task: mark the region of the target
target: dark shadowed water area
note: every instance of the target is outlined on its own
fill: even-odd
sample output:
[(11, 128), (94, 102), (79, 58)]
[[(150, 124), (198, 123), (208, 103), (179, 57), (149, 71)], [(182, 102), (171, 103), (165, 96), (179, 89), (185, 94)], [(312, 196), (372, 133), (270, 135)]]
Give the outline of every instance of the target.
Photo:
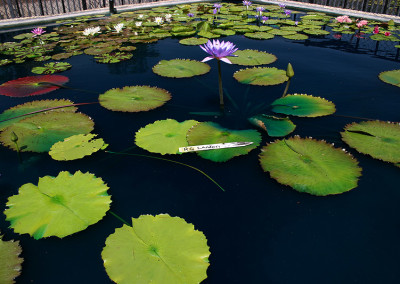
[[(80, 160), (65, 162), (54, 161), (48, 154), (23, 153), (23, 163), (19, 164), (16, 153), (4, 147), (0, 147), (0, 212), (4, 211), (8, 197), (17, 193), (20, 186), (26, 183), (37, 184), (38, 178), (48, 175), (57, 176), (60, 171), (74, 171), (90, 172), (103, 179), (108, 185), (112, 199), (111, 210), (126, 220), (145, 214), (167, 213), (184, 219), (206, 235), (211, 254), (206, 284), (237, 283), (399, 283), (400, 279), (400, 203), (399, 168), (356, 152), (341, 141), (340, 133), (346, 124), (362, 120), (332, 115), (319, 118), (293, 118), (297, 127), (293, 135), (323, 139), (352, 153), (363, 169), (357, 189), (335, 196), (319, 197), (297, 192), (276, 182), (263, 172), (258, 160), (259, 148), (244, 156), (237, 157), (225, 163), (215, 163), (201, 158), (194, 154), (167, 156), (167, 158), (194, 166), (204, 171), (224, 188), (225, 193), (204, 176), (189, 167), (144, 157), (98, 153)], [(139, 128), (162, 119), (213, 121), (232, 129), (253, 129), (246, 118), (263, 111), (267, 105), (282, 95), (284, 85), (265, 87), (240, 84), (232, 76), (241, 66), (222, 64), (223, 82), (226, 93), (226, 117), (201, 116), (190, 113), (218, 111), (217, 61), (210, 61), (211, 71), (206, 75), (185, 79), (175, 79), (160, 77), (152, 72), (152, 67), (160, 61), (178, 58), (201, 60), (207, 56), (198, 46), (185, 46), (178, 43), (179, 39), (169, 38), (154, 43), (138, 45), (131, 60), (114, 64), (98, 64), (87, 54), (66, 59), (74, 67), (60, 74), (69, 77), (68, 87), (91, 91), (93, 93), (63, 88), (38, 97), (16, 98), (0, 96), (0, 110), (35, 99), (69, 98), (76, 103), (97, 101), (98, 95), (112, 88), (139, 85), (155, 86), (169, 90), (173, 99), (158, 110), (140, 113), (124, 113), (112, 112), (98, 105), (79, 106), (79, 110), (93, 118), (96, 133), (108, 143), (110, 151), (149, 155), (159, 157), (135, 146), (134, 135)], [(313, 38), (306, 41), (293, 41), (277, 37), (271, 40), (259, 41), (238, 35), (224, 38), (236, 44), (239, 49), (255, 49), (275, 54), (279, 60), (268, 66), (285, 69), (289, 62), (293, 65), (295, 76), (292, 80), (289, 93), (303, 93), (322, 97), (336, 103), (337, 115), (362, 117), (390, 121), (400, 121), (400, 94), (398, 88), (380, 81), (378, 77), (379, 72), (399, 69), (395, 47), (389, 51), (374, 50), (375, 42), (361, 39), (356, 50), (356, 39), (344, 38), (337, 40), (330, 36)], [(13, 239), (20, 240), (24, 259), (22, 274), (17, 279), (17, 283), (111, 283), (104, 269), (101, 254), (106, 238), (123, 223), (108, 213), (102, 220), (83, 231), (61, 239), (54, 237), (38, 240), (14, 233), (4, 215), (0, 213), (0, 228), (5, 240)], [(25, 64), (0, 67), (1, 82), (32, 75), (31, 68), (42, 64), (34, 62)], [(263, 133), (263, 145), (274, 140)]]

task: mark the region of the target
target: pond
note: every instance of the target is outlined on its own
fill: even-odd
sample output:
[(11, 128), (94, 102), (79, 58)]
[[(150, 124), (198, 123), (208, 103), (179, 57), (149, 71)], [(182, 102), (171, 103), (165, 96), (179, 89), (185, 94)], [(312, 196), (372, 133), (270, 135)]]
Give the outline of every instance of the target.
[[(224, 114), (219, 114), (218, 73), (217, 59), (206, 63), (212, 68), (204, 75), (187, 78), (170, 78), (155, 74), (152, 69), (162, 60), (185, 59), (201, 61), (208, 55), (197, 45), (192, 46), (180, 44), (181, 37), (166, 37), (150, 43), (135, 43), (132, 59), (112, 64), (98, 64), (91, 55), (80, 54), (61, 61), (71, 63), (72, 68), (59, 74), (70, 79), (63, 88), (38, 96), (18, 97), (0, 96), (1, 112), (14, 106), (35, 100), (68, 99), (75, 103), (95, 103), (77, 106), (79, 111), (94, 119), (94, 132), (107, 143), (108, 147), (84, 158), (70, 161), (56, 161), (47, 153), (21, 152), (21, 162), (16, 152), (3, 145), (0, 149), (0, 210), (4, 213), (9, 196), (18, 195), (18, 188), (27, 183), (38, 184), (39, 178), (47, 176), (57, 177), (61, 171), (91, 173), (106, 182), (111, 200), (110, 209), (101, 220), (83, 230), (62, 238), (54, 237), (35, 239), (27, 234), (16, 234), (3, 213), (0, 218), (0, 229), (4, 241), (18, 240), (23, 250), (22, 272), (15, 283), (113, 283), (105, 271), (101, 255), (107, 238), (124, 224), (116, 215), (127, 222), (142, 215), (168, 214), (182, 218), (204, 234), (211, 251), (206, 283), (397, 283), (400, 278), (399, 265), (400, 245), (399, 207), (400, 193), (398, 183), (399, 167), (358, 152), (342, 141), (341, 133), (347, 124), (369, 120), (399, 121), (399, 89), (378, 79), (380, 72), (398, 69), (395, 42), (383, 42), (376, 51), (376, 42), (367, 38), (358, 39), (345, 32), (339, 40), (332, 31), (329, 35), (311, 36), (306, 40), (292, 40), (278, 36), (268, 40), (251, 39), (240, 33), (219, 38), (234, 43), (239, 50), (249, 49), (267, 52), (276, 56), (277, 60), (266, 66), (286, 70), (288, 63), (292, 64), (295, 75), (290, 81), (288, 94), (306, 94), (323, 98), (334, 103), (336, 110), (334, 114), (317, 117), (289, 116), (297, 128), (285, 138), (290, 141), (297, 135), (303, 138), (310, 137), (346, 150), (357, 160), (362, 172), (354, 188), (341, 194), (318, 196), (300, 192), (273, 179), (260, 165), (261, 148), (283, 137), (271, 137), (248, 121), (250, 117), (270, 111), (269, 105), (281, 97), (286, 83), (268, 86), (260, 86), (240, 83), (232, 76), (239, 70), (253, 67), (221, 63), (225, 103)], [(262, 138), (259, 146), (248, 153), (223, 162), (213, 162), (194, 153), (178, 155), (152, 153), (134, 144), (137, 130), (157, 121), (166, 120), (212, 122), (230, 130), (257, 130)], [(172, 99), (161, 107), (141, 112), (120, 112), (107, 109), (98, 104), (99, 95), (111, 89), (127, 86), (150, 86), (168, 90)], [(1, 83), (32, 75), (31, 69), (44, 63), (28, 60), (22, 64), (11, 64), (0, 67)], [(29, 32), (25, 29), (10, 36)], [(137, 18), (139, 12), (127, 15)]]

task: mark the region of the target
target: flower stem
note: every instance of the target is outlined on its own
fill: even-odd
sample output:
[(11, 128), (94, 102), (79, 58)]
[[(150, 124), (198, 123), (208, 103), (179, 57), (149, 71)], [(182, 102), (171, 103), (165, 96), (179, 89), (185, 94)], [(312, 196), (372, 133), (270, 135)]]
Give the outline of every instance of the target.
[(288, 80), (282, 96), (283, 97), (287, 96), (286, 95), (290, 84), (291, 78), (288, 79)]
[(221, 65), (220, 60), (217, 60), (218, 64), (218, 73), (219, 85), (219, 89), (220, 105), (221, 111), (224, 112), (224, 106), (223, 91), (222, 82), (221, 69)]
[(122, 218), (110, 210), (109, 213), (113, 216), (119, 220), (123, 223), (129, 226), (131, 226), (131, 224), (130, 224)]

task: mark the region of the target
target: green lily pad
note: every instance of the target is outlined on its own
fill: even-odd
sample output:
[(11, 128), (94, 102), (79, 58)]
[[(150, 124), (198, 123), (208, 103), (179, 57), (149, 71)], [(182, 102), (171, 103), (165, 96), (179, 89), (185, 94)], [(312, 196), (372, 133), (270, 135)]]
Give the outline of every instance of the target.
[(14, 279), (21, 274), (21, 266), (23, 259), (19, 257), (22, 251), (18, 241), (10, 240), (12, 241), (5, 241), (2, 239), (3, 235), (0, 235), (0, 283), (5, 284), (11, 284), (15, 283)]
[(163, 89), (155, 87), (145, 86), (126, 86), (121, 89), (117, 88), (112, 89), (99, 96), (99, 101), (102, 106), (110, 110), (116, 111), (131, 112), (147, 111), (161, 106), (165, 104), (171, 97), (169, 92)]
[(0, 141), (6, 146), (17, 151), (16, 144), (12, 141), (14, 134), (18, 137), (18, 144), (21, 150), (21, 151), (44, 152), (48, 152), (53, 144), (73, 135), (90, 133), (93, 129), (94, 123), (89, 117), (81, 113), (61, 112), (51, 112), (47, 113), (41, 113), (31, 117), (26, 118), (4, 129), (0, 134)]
[(210, 71), (210, 66), (205, 63), (193, 60), (183, 59), (175, 59), (171, 60), (161, 60), (158, 64), (153, 67), (153, 72), (161, 76), (173, 78), (186, 78), (205, 74)]
[(363, 122), (350, 124), (345, 126), (345, 131), (341, 133), (343, 141), (344, 141), (351, 147), (362, 153), (367, 154), (374, 158), (393, 163), (400, 163), (400, 124), (381, 121), (365, 121)]
[(319, 29), (304, 29), (303, 32), (310, 35), (329, 35), (330, 33), (331, 32)]
[(119, 62), (131, 59), (133, 56), (133, 54), (132, 53), (124, 52), (111, 52), (113, 53), (109, 53), (97, 55), (95, 57), (96, 62), (101, 63), (119, 63)]
[(286, 117), (284, 118), (274, 116), (270, 115), (260, 114), (249, 118), (250, 123), (266, 131), (270, 137), (282, 137), (287, 135), (294, 131), (296, 127), (290, 119)]
[(305, 40), (309, 38), (308, 36), (303, 34), (300, 34), (296, 33), (298, 34), (288, 35), (284, 35), (283, 37), (287, 39), (294, 40)]
[(167, 120), (162, 120), (149, 124), (142, 128), (137, 131), (135, 137), (135, 141), (136, 145), (150, 152), (163, 154), (180, 154), (179, 148), (188, 146), (188, 141), (187, 143), (186, 137), (188, 130), (193, 126), (198, 123), (198, 121), (192, 120), (188, 120), (181, 122), (171, 119), (165, 119)]
[(236, 34), (236, 32), (232, 30), (226, 29), (228, 30), (222, 29), (214, 29), (213, 28), (212, 33), (215, 34), (223, 36), (231, 36)]
[(55, 160), (63, 161), (80, 159), (84, 157), (84, 156), (88, 156), (100, 150), (106, 149), (107, 145), (102, 138), (94, 139), (97, 135), (95, 134), (79, 134), (64, 139), (64, 141), (56, 142), (51, 148), (49, 152), (50, 156)]
[(400, 69), (396, 70), (394, 70), (382, 72), (379, 75), (379, 79), (385, 82), (386, 83), (399, 87), (400, 87)]
[(71, 52), (67, 52), (63, 53), (59, 53), (52, 56), (52, 59), (55, 60), (60, 60), (67, 59), (73, 56), (74, 54)]
[(190, 37), (192, 38), (188, 38), (180, 40), (179, 43), (185, 45), (199, 45), (204, 44), (208, 42), (208, 39), (206, 38), (198, 38)]
[[(26, 114), (40, 110), (73, 104), (73, 102), (69, 100), (65, 99), (61, 99), (59, 100), (45, 100), (33, 101), (29, 102), (19, 105), (13, 107), (6, 110), (0, 114), (0, 130), (1, 130), (27, 117)], [(78, 109), (73, 106), (69, 107), (52, 109), (51, 112), (74, 112)]]
[(39, 74), (52, 74), (62, 72), (67, 70), (71, 68), (73, 66), (72, 65), (66, 62), (49, 62), (51, 63), (47, 63), (42, 67), (34, 67), (31, 71), (32, 73)]
[(292, 95), (288, 95), (284, 97), (280, 98), (276, 100), (271, 104), (273, 112), (289, 115), (304, 117), (313, 117), (324, 116), (332, 114), (335, 112), (335, 105), (331, 102), (322, 98), (304, 94), (294, 94)]
[(285, 70), (278, 69), (274, 67), (256, 67), (254, 68), (249, 68), (240, 70), (234, 73), (234, 78), (241, 83), (246, 84), (265, 86), (272, 85), (277, 85), (283, 83), (288, 80)]
[(12, 227), (16, 233), (23, 234), (27, 233), (37, 239), (52, 236), (56, 236), (61, 238), (83, 230), (102, 219), (108, 210), (111, 199), (107, 192), (108, 187), (101, 178), (96, 177), (90, 173), (84, 173), (77, 171), (73, 175), (66, 171), (62, 171), (55, 177), (47, 176), (40, 178), (37, 186), (31, 183), (24, 184), (19, 189), (18, 195), (10, 196), (7, 203), (8, 208), (3, 212), (6, 216), (6, 220), (10, 222)]
[(253, 33), (249, 32), (245, 32), (244, 36), (248, 38), (255, 39), (263, 39), (265, 40), (274, 38), (274, 35), (270, 33), (266, 32), (255, 32)]
[(229, 160), (234, 157), (247, 154), (252, 150), (258, 147), (261, 141), (261, 136), (259, 132), (255, 130), (231, 130), (224, 128), (217, 124), (212, 122), (204, 122), (196, 125), (191, 128), (188, 133), (187, 138), (189, 145), (200, 145), (235, 142), (253, 142), (253, 144), (247, 146), (241, 147), (220, 149), (214, 150), (198, 151), (197, 154), (203, 158), (216, 162), (224, 162)]
[(358, 163), (351, 155), (346, 153), (341, 149), (334, 148), (331, 144), (309, 138), (294, 137), (286, 140), (277, 140), (262, 148), (262, 151), (259, 157), (261, 166), (265, 172), (269, 172), (270, 176), (282, 184), (287, 185), (300, 192), (305, 192), (314, 195), (323, 196), (342, 193), (351, 190), (357, 186), (358, 179), (361, 174), (361, 169), (358, 165)]
[(275, 29), (271, 29), (273, 30), (269, 30), (268, 33), (275, 35), (285, 36), (288, 35), (293, 35), (297, 33), (295, 31), (285, 30)]
[(233, 54), (238, 56), (236, 57), (230, 57), (231, 62), (234, 64), (243, 65), (248, 65), (246, 66), (253, 65), (260, 65), (269, 64), (275, 62), (277, 59), (275, 55), (265, 52), (254, 50), (247, 49), (245, 50), (238, 50)]
[(102, 257), (106, 271), (110, 278), (117, 283), (180, 283), (193, 284), (201, 282), (208, 277), (206, 272), (209, 265), (209, 257), (210, 253), (206, 238), (202, 232), (194, 229), (194, 225), (187, 223), (184, 219), (177, 217), (172, 217), (167, 214), (162, 214), (154, 216), (148, 215), (143, 215), (136, 219), (132, 217), (132, 227), (125, 225), (117, 230), (107, 238), (105, 247), (102, 252)]

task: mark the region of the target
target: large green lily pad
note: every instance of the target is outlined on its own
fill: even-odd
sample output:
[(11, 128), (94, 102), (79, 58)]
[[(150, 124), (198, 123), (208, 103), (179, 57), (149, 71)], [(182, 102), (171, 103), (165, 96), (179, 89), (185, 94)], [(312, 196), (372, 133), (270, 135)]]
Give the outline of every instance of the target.
[(264, 39), (265, 40), (274, 38), (274, 35), (271, 34), (267, 32), (246, 32), (244, 35), (249, 38), (256, 39), (260, 39), (260, 40)]
[(135, 141), (136, 145), (150, 152), (163, 154), (179, 154), (179, 148), (188, 146), (188, 142), (186, 140), (186, 136), (189, 129), (193, 126), (198, 123), (198, 121), (192, 120), (188, 120), (181, 122), (171, 119), (165, 119), (167, 120), (162, 120), (149, 124), (142, 128), (137, 131), (135, 137)]
[(231, 130), (224, 128), (217, 124), (212, 122), (204, 122), (196, 125), (189, 130), (187, 137), (188, 142), (190, 146), (222, 143), (237, 142), (253, 142), (253, 144), (247, 146), (241, 147), (210, 150), (197, 152), (197, 154), (203, 158), (216, 162), (224, 162), (229, 160), (234, 157), (247, 154), (252, 150), (258, 147), (261, 141), (261, 136), (259, 132), (255, 130)]
[(250, 123), (266, 131), (270, 137), (282, 137), (287, 135), (294, 131), (296, 127), (293, 123), (289, 118), (285, 117), (284, 118), (271, 115), (261, 114), (249, 118)]
[(313, 117), (324, 116), (332, 114), (336, 111), (335, 105), (331, 102), (322, 98), (304, 94), (295, 94), (289, 95), (278, 99), (271, 104), (273, 112), (289, 115), (304, 117)]
[(262, 168), (269, 173), (272, 178), (276, 179), (279, 183), (290, 186), (297, 191), (319, 196), (324, 196), (334, 194), (339, 194), (351, 190), (357, 186), (358, 179), (361, 174), (361, 169), (358, 165), (358, 162), (350, 155), (346, 153), (341, 149), (337, 149), (323, 141), (319, 141), (309, 138), (294, 137), (286, 140), (277, 140), (262, 148), (262, 151), (259, 157)]
[(11, 284), (15, 283), (14, 279), (21, 274), (21, 266), (23, 259), (19, 257), (22, 251), (18, 241), (10, 240), (12, 241), (6, 241), (2, 240), (3, 235), (0, 235), (0, 283), (5, 284)]
[(210, 66), (205, 63), (193, 60), (183, 59), (175, 59), (171, 60), (161, 60), (158, 64), (153, 67), (153, 72), (161, 76), (175, 78), (186, 78), (204, 74), (210, 72)]
[(234, 73), (234, 78), (241, 83), (246, 84), (265, 86), (272, 85), (277, 85), (283, 83), (288, 80), (285, 70), (278, 69), (274, 67), (256, 67), (254, 68), (249, 68), (240, 70)]
[(73, 66), (72, 65), (66, 62), (49, 62), (51, 63), (47, 63), (42, 66), (34, 67), (31, 71), (32, 73), (39, 74), (52, 74), (62, 72), (67, 70), (71, 68)]
[(169, 92), (163, 89), (155, 87), (145, 86), (126, 86), (121, 89), (117, 88), (112, 89), (99, 96), (99, 101), (102, 106), (110, 110), (117, 111), (130, 112), (134, 112), (147, 111), (161, 106), (165, 104), (171, 97)]
[(79, 159), (92, 154), (100, 150), (104, 149), (108, 146), (102, 138), (94, 139), (97, 135), (95, 134), (79, 134), (67, 138), (62, 141), (56, 143), (50, 148), (49, 155), (55, 160), (59, 160), (63, 161)]
[(275, 62), (277, 59), (275, 55), (265, 52), (254, 50), (247, 49), (245, 50), (239, 50), (234, 53), (237, 57), (230, 57), (230, 61), (234, 64), (249, 66), (262, 65), (269, 64)]
[(379, 79), (385, 82), (386, 83), (399, 87), (400, 87), (400, 70), (398, 69), (399, 70), (394, 70), (382, 72), (379, 75)]
[(364, 122), (350, 124), (345, 127), (345, 131), (341, 133), (343, 141), (344, 141), (350, 146), (354, 148), (359, 152), (370, 155), (374, 158), (393, 163), (400, 163), (400, 124), (381, 121), (362, 121)]
[(89, 117), (81, 113), (61, 112), (51, 112), (49, 113), (43, 113), (30, 117), (24, 119), (6, 128), (0, 134), (0, 141), (6, 146), (14, 150), (17, 150), (15, 143), (12, 141), (14, 133), (18, 138), (18, 143), (21, 151), (46, 152), (50, 150), (51, 146), (55, 143), (73, 135), (90, 133), (93, 129), (94, 123)]
[(199, 45), (204, 44), (208, 42), (208, 39), (206, 38), (198, 38), (190, 37), (192, 38), (188, 38), (180, 40), (179, 43), (185, 45)]
[(143, 215), (136, 219), (132, 217), (132, 227), (124, 225), (108, 237), (102, 255), (106, 272), (113, 281), (119, 284), (144, 283), (198, 284), (208, 277), (206, 273), (209, 263), (209, 257), (210, 253), (206, 238), (202, 232), (195, 230), (193, 225), (188, 223), (184, 219), (177, 217), (172, 217), (167, 214), (162, 214), (154, 216), (148, 215)]
[(10, 222), (12, 227), (16, 233), (23, 234), (27, 233), (37, 239), (51, 236), (64, 237), (85, 229), (90, 225), (97, 223), (105, 214), (109, 209), (109, 205), (111, 200), (107, 193), (108, 186), (102, 180), (89, 173), (83, 173), (79, 171), (72, 175), (69, 172), (63, 171), (56, 177), (47, 176), (40, 178), (37, 186), (31, 183), (28, 183), (21, 186), (17, 195), (9, 197), (7, 204), (8, 209), (5, 210), (6, 220)]

